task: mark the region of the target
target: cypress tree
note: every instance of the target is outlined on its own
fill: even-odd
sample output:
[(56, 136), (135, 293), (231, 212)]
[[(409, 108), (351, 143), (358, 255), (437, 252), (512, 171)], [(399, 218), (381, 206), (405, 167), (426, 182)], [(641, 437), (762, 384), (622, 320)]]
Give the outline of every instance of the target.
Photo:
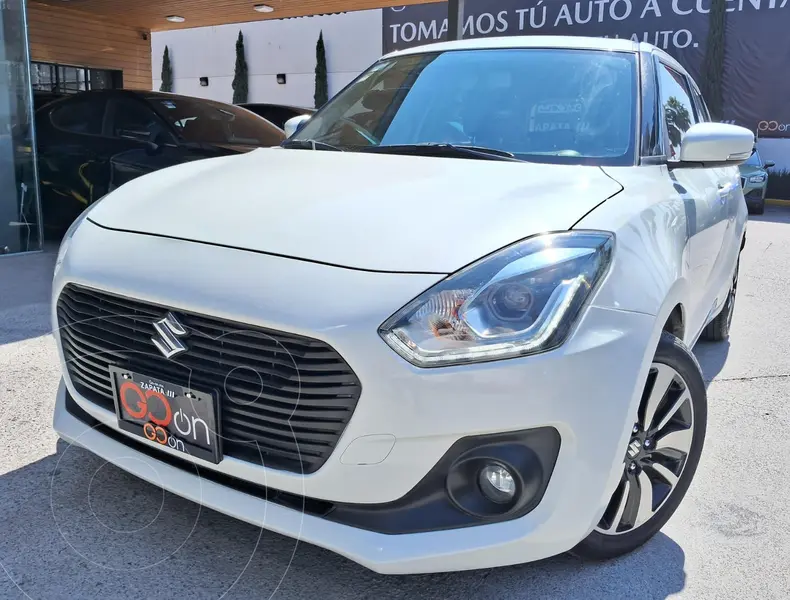
[(321, 30), (316, 47), (315, 87), (314, 100), (315, 108), (317, 109), (324, 105), (328, 100), (328, 79), (326, 59), (325, 46)]
[(709, 16), (709, 28), (704, 59), (702, 69), (703, 80), (702, 85), (702, 92), (714, 120), (721, 120), (723, 116), (723, 87), (726, 29), (726, 9), (725, 0), (712, 0)]
[(167, 46), (165, 46), (162, 63), (161, 80), (160, 91), (165, 92), (173, 92), (173, 73), (169, 54), (169, 50)]
[(232, 82), (233, 94), (233, 104), (247, 103), (248, 98), (248, 69), (245, 55), (243, 35), (240, 30), (236, 43), (236, 59), (234, 77)]

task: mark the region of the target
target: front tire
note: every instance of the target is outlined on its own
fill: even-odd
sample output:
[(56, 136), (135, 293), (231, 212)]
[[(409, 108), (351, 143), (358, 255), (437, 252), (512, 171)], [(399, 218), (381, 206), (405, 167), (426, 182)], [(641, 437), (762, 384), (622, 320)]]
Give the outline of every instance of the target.
[(764, 214), (765, 210), (765, 198), (757, 204), (748, 206), (748, 213), (754, 215), (760, 215)]
[(681, 340), (666, 332), (661, 337), (647, 380), (625, 457), (622, 477), (598, 525), (591, 534), (571, 551), (582, 558), (597, 560), (613, 558), (632, 551), (644, 544), (660, 530), (679, 506), (693, 478), (700, 459), (706, 431), (707, 415), (706, 389), (700, 368), (695, 358)]

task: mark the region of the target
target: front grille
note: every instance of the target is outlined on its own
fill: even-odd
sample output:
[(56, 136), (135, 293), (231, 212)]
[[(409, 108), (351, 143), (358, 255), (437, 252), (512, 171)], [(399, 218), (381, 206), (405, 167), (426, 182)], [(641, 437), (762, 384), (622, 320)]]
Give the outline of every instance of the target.
[(743, 177), (740, 178), (742, 188), (744, 188), (746, 184), (746, 179)]
[(115, 366), (218, 395), (224, 455), (282, 470), (311, 473), (320, 468), (332, 453), (355, 408), (361, 392), (359, 380), (349, 366), (335, 350), (322, 341), (181, 311), (173, 311), (188, 331), (187, 351), (171, 359), (164, 358), (151, 341), (154, 331), (152, 323), (163, 318), (169, 309), (148, 303), (69, 284), (63, 290), (57, 302), (58, 325), (69, 377), (80, 395), (102, 407), (114, 411), (113, 389), (109, 366)]

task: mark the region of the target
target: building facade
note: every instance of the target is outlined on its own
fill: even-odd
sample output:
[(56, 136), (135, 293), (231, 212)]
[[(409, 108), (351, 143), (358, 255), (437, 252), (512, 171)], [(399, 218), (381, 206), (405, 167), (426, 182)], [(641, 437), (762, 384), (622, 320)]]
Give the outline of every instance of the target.
[[(98, 0), (63, 1), (29, 0), (0, 0), (0, 255), (39, 250), (43, 247), (34, 110), (59, 95), (106, 88), (157, 89), (166, 31), (174, 31), (173, 56), (177, 92), (229, 101), (234, 59), (234, 43), (240, 29), (245, 32), (250, 62), (250, 101), (260, 98), (275, 102), (312, 105), (315, 41), (322, 30), (327, 41), (330, 92), (336, 92), (381, 53), (381, 7), (403, 3), (399, 0), (274, 0), (269, 5), (252, 3), (246, 0), (225, 0), (220, 8), (213, 2)], [(276, 74), (286, 73), (286, 81), (278, 85)], [(200, 87), (200, 77), (206, 77), (208, 86)], [(314, 19), (300, 17), (326, 13)], [(152, 36), (157, 36), (152, 57)], [(158, 79), (152, 78), (152, 65)]]
[(37, 193), (37, 185), (32, 118), (32, 102), (29, 77), (28, 60), (27, 30), (23, 0), (0, 0), (0, 255), (39, 249), (41, 243), (39, 237), (40, 229)]
[(263, 102), (313, 107), (317, 40), (322, 32), (326, 50), (330, 97), (382, 55), (382, 10), (376, 9), (346, 13), (158, 32), (152, 33), (153, 85), (159, 90), (164, 49), (168, 47), (174, 80), (173, 92), (227, 102), (232, 101), (233, 91), (231, 85), (234, 74), (236, 40), (239, 32), (243, 33), (249, 73), (249, 102)]
[(41, 220), (35, 148), (34, 106), (56, 94), (73, 93), (90, 89), (116, 87), (151, 90), (151, 44), (148, 30), (87, 13), (23, 0), (0, 0), (0, 127), (0, 255), (38, 250), (42, 249)]

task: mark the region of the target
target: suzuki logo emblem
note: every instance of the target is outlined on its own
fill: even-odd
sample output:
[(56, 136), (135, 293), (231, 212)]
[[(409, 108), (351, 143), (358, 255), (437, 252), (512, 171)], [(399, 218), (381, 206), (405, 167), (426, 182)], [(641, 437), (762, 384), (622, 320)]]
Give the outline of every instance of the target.
[(642, 448), (642, 444), (638, 439), (634, 439), (629, 445), (627, 454), (630, 459), (634, 459), (640, 452)]
[(187, 350), (187, 347), (178, 339), (187, 335), (187, 331), (173, 313), (168, 312), (164, 319), (154, 322), (153, 326), (158, 335), (151, 338), (151, 340), (164, 357), (169, 359)]

